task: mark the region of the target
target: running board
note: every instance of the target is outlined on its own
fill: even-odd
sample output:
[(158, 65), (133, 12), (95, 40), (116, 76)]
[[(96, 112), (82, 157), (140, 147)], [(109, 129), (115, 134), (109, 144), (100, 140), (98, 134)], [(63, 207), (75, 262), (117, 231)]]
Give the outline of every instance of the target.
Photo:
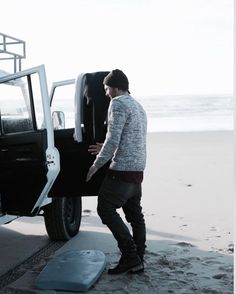
[(20, 216), (10, 215), (1, 215), (0, 213), (0, 225), (7, 224), (14, 220), (18, 218)]

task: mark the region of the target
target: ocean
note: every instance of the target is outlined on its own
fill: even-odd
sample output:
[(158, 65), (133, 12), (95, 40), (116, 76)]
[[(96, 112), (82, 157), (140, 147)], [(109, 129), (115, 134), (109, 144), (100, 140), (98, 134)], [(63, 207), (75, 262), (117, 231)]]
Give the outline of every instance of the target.
[[(182, 132), (205, 131), (214, 131), (233, 130), (234, 126), (233, 95), (203, 95), (199, 96), (187, 95), (172, 95), (170, 96), (149, 96), (144, 97), (134, 96), (142, 105), (146, 111), (148, 120), (148, 132)], [(65, 100), (65, 94), (60, 95), (60, 90), (54, 98), (54, 102), (57, 100), (55, 110), (53, 106), (51, 111), (60, 109), (60, 110), (64, 111), (66, 118), (66, 128), (70, 127), (74, 127), (74, 104), (73, 99)], [(73, 93), (72, 95), (67, 97), (73, 97)]]
[(146, 111), (148, 119), (148, 132), (171, 132), (206, 131), (229, 130), (233, 130), (234, 126), (233, 112), (233, 96), (228, 95), (216, 96), (205, 95), (197, 96), (191, 96), (185, 95), (183, 96), (169, 96), (135, 97), (143, 106)]

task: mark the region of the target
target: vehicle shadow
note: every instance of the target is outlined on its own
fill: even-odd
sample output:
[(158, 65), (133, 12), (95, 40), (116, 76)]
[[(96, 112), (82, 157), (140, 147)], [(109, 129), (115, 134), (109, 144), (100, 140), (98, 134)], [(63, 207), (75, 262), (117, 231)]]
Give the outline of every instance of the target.
[(14, 225), (12, 223), (10, 228), (9, 225), (0, 226), (0, 276), (1, 276), (21, 263), (45, 246), (50, 243), (50, 241), (47, 235), (38, 235), (26, 230), (25, 232), (23, 231), (20, 232), (14, 229)]
[[(175, 293), (231, 293), (233, 288), (233, 256), (226, 255), (216, 252), (204, 251), (191, 244), (188, 239), (183, 241), (183, 236), (170, 234), (171, 238), (167, 238), (168, 233), (150, 230), (147, 234), (154, 235), (161, 238), (156, 239), (147, 237), (147, 251), (145, 257), (145, 273), (138, 275), (120, 275), (115, 278), (107, 274), (107, 268), (112, 264), (116, 263), (120, 256), (120, 254), (113, 236), (107, 228), (101, 222), (98, 216), (88, 215), (82, 217), (81, 229), (79, 233), (51, 255), (50, 259), (66, 251), (73, 250), (99, 250), (105, 253), (107, 262), (107, 267), (99, 280), (91, 289), (88, 293), (135, 293), (138, 288), (140, 293), (174, 293), (172, 290), (175, 289)], [(16, 289), (20, 290), (22, 289), (35, 290), (35, 282), (39, 274), (47, 263), (49, 259), (45, 259), (40, 263), (35, 265), (31, 272), (27, 272), (20, 278), (11, 285)], [(14, 238), (20, 238), (23, 245), (25, 239), (19, 233), (11, 232), (8, 240), (14, 242)], [(27, 240), (34, 240), (35, 236), (27, 235)], [(65, 291), (55, 291), (55, 293), (72, 293)], [(0, 229), (0, 233), (6, 234), (9, 232)], [(126, 292), (121, 291), (126, 288)], [(42, 238), (45, 236), (37, 236)]]

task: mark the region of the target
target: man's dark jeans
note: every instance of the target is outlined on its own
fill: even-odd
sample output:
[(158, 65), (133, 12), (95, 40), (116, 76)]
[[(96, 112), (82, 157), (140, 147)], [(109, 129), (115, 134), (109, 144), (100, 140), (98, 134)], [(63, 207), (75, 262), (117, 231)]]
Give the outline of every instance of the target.
[[(145, 251), (146, 231), (144, 217), (142, 213), (142, 208), (140, 204), (142, 193), (141, 188), (141, 184), (130, 183), (118, 180), (112, 176), (106, 176), (100, 189), (98, 196), (98, 205), (97, 210), (102, 222), (108, 226), (118, 243), (118, 246), (122, 253), (131, 252), (132, 250), (137, 251), (140, 256), (143, 256)], [(122, 207), (126, 218), (126, 220), (132, 225), (133, 237), (129, 230), (116, 210)]]

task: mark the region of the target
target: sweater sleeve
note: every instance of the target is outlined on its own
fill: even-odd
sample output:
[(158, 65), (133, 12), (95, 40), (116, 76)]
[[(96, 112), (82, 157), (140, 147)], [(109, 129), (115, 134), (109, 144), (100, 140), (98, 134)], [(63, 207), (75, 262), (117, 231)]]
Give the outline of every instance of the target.
[(108, 114), (108, 127), (105, 141), (104, 142), (103, 146), (96, 158), (94, 162), (94, 165), (98, 168), (102, 167), (102, 166), (112, 158), (119, 144), (121, 136), (126, 120), (126, 111), (123, 106), (121, 102), (115, 99), (111, 101), (111, 102)]

